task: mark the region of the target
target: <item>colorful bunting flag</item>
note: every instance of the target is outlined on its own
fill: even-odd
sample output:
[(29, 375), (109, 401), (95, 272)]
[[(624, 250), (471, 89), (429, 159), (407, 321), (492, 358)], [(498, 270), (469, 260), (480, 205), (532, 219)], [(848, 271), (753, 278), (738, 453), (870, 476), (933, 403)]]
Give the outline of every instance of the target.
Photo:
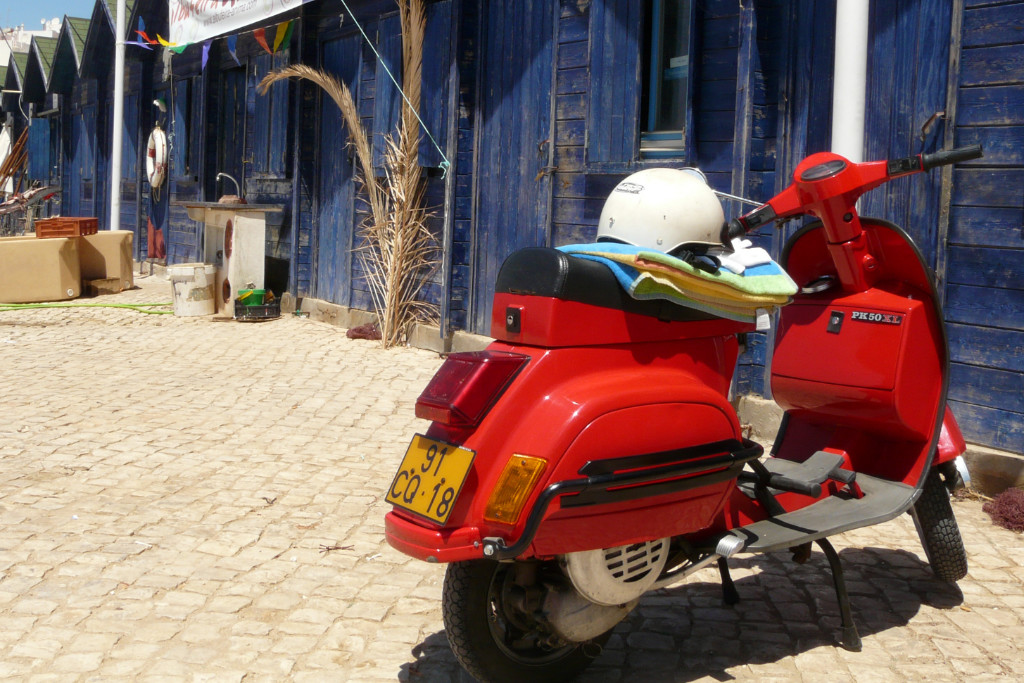
[(212, 39), (203, 42), (202, 55), (201, 71), (204, 71), (208, 60), (210, 48), (212, 43)]
[(292, 30), (292, 19), (277, 25), (273, 51), (275, 53), (277, 52), (282, 43), (286, 43), (290, 38)]
[(236, 53), (237, 39), (237, 35), (231, 35), (227, 37), (227, 46), (229, 53), (232, 57), (238, 66), (242, 66), (238, 58)]
[(254, 31), (254, 36), (258, 44), (264, 48), (267, 53), (273, 54), (273, 52), (268, 45), (265, 34), (265, 28), (259, 28)]

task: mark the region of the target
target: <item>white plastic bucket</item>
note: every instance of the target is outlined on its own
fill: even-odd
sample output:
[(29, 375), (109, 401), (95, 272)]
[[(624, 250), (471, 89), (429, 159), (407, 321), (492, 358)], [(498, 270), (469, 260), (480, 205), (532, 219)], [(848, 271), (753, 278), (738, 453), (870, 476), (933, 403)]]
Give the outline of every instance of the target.
[(167, 266), (167, 273), (173, 289), (173, 311), (176, 316), (194, 316), (211, 315), (215, 313), (216, 300), (215, 295), (216, 266), (202, 263), (186, 263)]

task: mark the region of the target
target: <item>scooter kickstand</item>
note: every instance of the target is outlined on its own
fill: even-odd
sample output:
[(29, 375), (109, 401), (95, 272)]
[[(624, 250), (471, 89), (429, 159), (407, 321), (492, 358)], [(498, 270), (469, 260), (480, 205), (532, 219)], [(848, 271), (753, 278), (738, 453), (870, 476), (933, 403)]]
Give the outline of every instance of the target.
[(840, 610), (842, 630), (841, 644), (844, 649), (853, 652), (860, 652), (862, 648), (862, 642), (854, 622), (839, 556), (830, 542), (827, 538), (821, 538), (816, 541), (824, 553), (829, 563), (832, 572), (835, 589)]
[(734, 605), (738, 603), (740, 598), (730, 573), (726, 558), (720, 556), (717, 561), (722, 581), (723, 601), (726, 605)]

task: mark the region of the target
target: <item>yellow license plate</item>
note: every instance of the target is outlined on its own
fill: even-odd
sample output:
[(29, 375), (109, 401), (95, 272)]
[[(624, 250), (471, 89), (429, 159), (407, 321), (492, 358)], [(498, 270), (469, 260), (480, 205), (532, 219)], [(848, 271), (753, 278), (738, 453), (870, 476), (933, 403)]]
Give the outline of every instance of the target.
[(401, 465), (393, 481), (386, 498), (389, 503), (443, 525), (450, 514), (472, 464), (475, 452), (416, 434), (407, 450)]

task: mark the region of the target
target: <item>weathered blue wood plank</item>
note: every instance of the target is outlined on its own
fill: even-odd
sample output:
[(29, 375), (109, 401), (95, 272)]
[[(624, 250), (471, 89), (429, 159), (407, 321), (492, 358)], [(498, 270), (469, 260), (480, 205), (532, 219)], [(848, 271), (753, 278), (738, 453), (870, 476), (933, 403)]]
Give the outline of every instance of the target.
[(984, 407), (953, 400), (949, 402), (956, 416), (964, 436), (968, 442), (986, 444), (992, 447), (1020, 453), (1024, 442), (1024, 414)]
[(562, 223), (553, 223), (552, 240), (553, 246), (562, 246), (570, 244), (584, 244), (593, 243), (596, 238), (596, 221), (592, 224)]
[(1020, 373), (959, 363), (951, 363), (950, 370), (949, 396), (952, 400), (1018, 413), (1024, 413), (1024, 396)]
[(571, 14), (569, 15), (562, 15), (559, 20), (558, 31), (558, 43), (568, 43), (586, 41), (588, 33), (588, 17), (584, 14)]
[(587, 100), (585, 94), (574, 93), (570, 94), (558, 95), (556, 99), (556, 118), (560, 120), (579, 119), (585, 119), (587, 110)]
[(1004, 86), (961, 88), (958, 95), (957, 123), (962, 126), (1011, 125), (1024, 125), (1024, 85), (1004, 85)]
[(1008, 84), (1020, 83), (1020, 75), (1024, 70), (1024, 49), (1019, 45), (999, 46), (968, 49), (962, 50), (960, 86)]
[(568, 43), (563, 43), (559, 45), (558, 61), (557, 65), (559, 69), (568, 69), (582, 67), (586, 66), (588, 62), (588, 45), (586, 41)]
[(949, 260), (947, 268), (947, 282), (958, 284), (1005, 288), (1024, 290), (1024, 279), (1021, 275), (1021, 264), (1024, 260), (1024, 249), (997, 249), (973, 247), (954, 246), (948, 250)]
[(1024, 372), (1024, 330), (1012, 330), (951, 323), (947, 325), (947, 332), (952, 361), (960, 363), (1000, 369), (1020, 373)]
[(1024, 325), (1024, 291), (1017, 289), (1007, 289), (951, 284), (947, 286), (946, 300), (944, 309), (947, 321), (967, 324), (998, 327), (1009, 329), (1022, 329)]
[(558, 169), (562, 171), (579, 171), (583, 170), (583, 165), (584, 148), (581, 146), (560, 146), (556, 146), (555, 159), (555, 164)]
[(1024, 30), (1024, 3), (1013, 3), (994, 6), (973, 8), (964, 10), (962, 35), (963, 47), (967, 48), (1015, 43), (1020, 43)]
[(584, 119), (564, 119), (556, 121), (556, 144), (563, 145), (584, 145), (586, 136), (586, 123)]
[(557, 223), (583, 223), (596, 225), (605, 200), (601, 198), (556, 198), (554, 202), (553, 221)]
[(1024, 248), (1024, 208), (1001, 208), (953, 206), (950, 213), (949, 242), (955, 244), (994, 247), (1015, 247)]
[(581, 173), (571, 173), (557, 172), (554, 176), (554, 182), (553, 189), (554, 197), (558, 198), (562, 197), (571, 198), (580, 197), (584, 196), (586, 185), (586, 176)]
[(589, 74), (586, 68), (579, 68), (558, 70), (557, 79), (557, 94), (561, 95), (581, 93), (585, 93), (589, 84)]
[(953, 205), (1021, 208), (1022, 198), (1022, 187), (1024, 187), (1024, 168), (1000, 170), (976, 169), (958, 169), (954, 171), (953, 196), (952, 201)]
[(1012, 126), (958, 127), (957, 132), (957, 146), (963, 146), (981, 143), (984, 151), (984, 158), (965, 163), (964, 166), (1012, 166), (1019, 167), (1024, 166), (1024, 125)]

